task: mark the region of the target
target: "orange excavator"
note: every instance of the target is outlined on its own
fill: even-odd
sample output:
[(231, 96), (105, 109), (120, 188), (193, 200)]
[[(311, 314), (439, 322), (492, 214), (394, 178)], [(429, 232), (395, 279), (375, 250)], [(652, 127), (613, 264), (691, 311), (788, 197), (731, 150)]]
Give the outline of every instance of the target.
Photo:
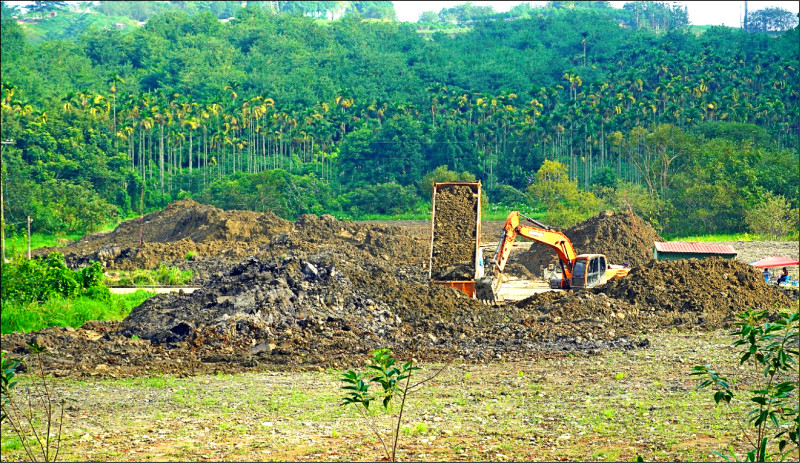
[[(504, 269), (517, 236), (521, 236), (550, 247), (558, 254), (561, 268), (561, 276), (550, 279), (550, 287), (554, 289), (564, 289), (591, 288), (601, 285), (614, 278), (626, 277), (631, 269), (620, 265), (609, 265), (604, 254), (585, 254), (577, 255), (570, 240), (562, 233), (534, 219), (525, 216), (516, 211), (512, 211), (507, 218), (502, 234), (495, 253), (486, 265), (486, 275), (476, 280), (476, 298), (488, 301), (495, 301), (498, 290), (502, 283)], [(520, 224), (520, 218), (527, 220), (533, 225)]]

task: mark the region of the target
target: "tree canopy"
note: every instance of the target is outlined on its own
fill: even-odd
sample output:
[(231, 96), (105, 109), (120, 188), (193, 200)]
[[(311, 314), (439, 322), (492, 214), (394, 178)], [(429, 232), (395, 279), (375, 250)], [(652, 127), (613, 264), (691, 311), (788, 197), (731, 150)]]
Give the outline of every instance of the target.
[[(88, 11), (63, 12), (38, 24), (64, 24), (50, 31), (53, 40), (34, 40), (23, 26), (5, 15), (2, 24), (2, 138), (15, 140), (3, 150), (4, 211), (12, 229), (31, 214), (35, 228), (52, 232), (95, 229), (101, 221), (159, 207), (178, 197), (194, 197), (228, 207), (259, 209), (272, 208), (286, 216), (321, 211), (353, 216), (378, 211), (418, 210), (431, 193), (419, 187), (424, 177), (441, 166), (481, 179), (490, 197), (508, 198), (537, 184), (536, 173), (549, 162), (563, 165), (574, 198), (592, 192), (598, 201), (645, 194), (641, 204), (664, 204), (660, 216), (651, 218), (668, 233), (745, 231), (745, 213), (770, 194), (798, 208), (798, 27), (779, 34), (712, 26), (700, 35), (688, 29), (683, 9), (659, 2), (635, 2), (622, 9), (609, 8), (607, 2), (553, 2), (545, 8), (521, 6), (503, 14), (469, 4), (441, 11), (470, 26), (453, 34), (427, 28), (426, 23), (399, 23), (387, 2), (248, 2), (244, 9), (239, 2), (99, 2)], [(98, 28), (102, 17), (147, 21), (140, 27), (119, 22)], [(93, 219), (75, 222), (70, 210), (99, 211)], [(532, 193), (531, 208), (551, 204)], [(552, 206), (566, 209), (587, 202), (563, 201)]]

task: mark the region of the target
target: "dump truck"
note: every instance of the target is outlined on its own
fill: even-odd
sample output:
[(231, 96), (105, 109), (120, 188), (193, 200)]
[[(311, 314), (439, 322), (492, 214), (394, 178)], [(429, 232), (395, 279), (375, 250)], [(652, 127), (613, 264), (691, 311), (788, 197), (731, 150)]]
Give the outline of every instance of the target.
[(432, 285), (444, 285), (461, 291), (471, 298), (476, 297), (476, 279), (483, 276), (483, 254), (479, 244), (481, 230), (480, 223), (480, 206), (481, 182), (443, 182), (433, 184), (432, 193), (431, 242), (429, 266), (429, 280)]

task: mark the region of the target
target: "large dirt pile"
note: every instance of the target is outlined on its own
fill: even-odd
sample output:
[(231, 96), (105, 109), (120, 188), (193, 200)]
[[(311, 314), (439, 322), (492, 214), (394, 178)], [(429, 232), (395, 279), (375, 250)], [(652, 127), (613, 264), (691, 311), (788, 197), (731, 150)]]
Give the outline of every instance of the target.
[(797, 303), (792, 301), (782, 293), (768, 286), (758, 270), (740, 261), (715, 257), (700, 260), (693, 259), (670, 261), (652, 261), (644, 266), (633, 269), (627, 278), (610, 281), (607, 286), (595, 290), (617, 299), (628, 301), (653, 313), (655, 317), (664, 317), (667, 313), (674, 320), (670, 323), (658, 322), (660, 326), (671, 324), (691, 324), (714, 328), (727, 326), (734, 321), (734, 315), (746, 309), (771, 309), (785, 307), (796, 307)]
[(112, 232), (91, 234), (63, 248), (41, 248), (36, 251), (37, 255), (57, 251), (63, 253), (67, 264), (73, 267), (80, 267), (92, 261), (99, 261), (109, 268), (129, 269), (158, 267), (159, 263), (184, 260), (188, 252), (194, 252), (201, 258), (213, 256), (217, 259), (237, 260), (253, 252), (261, 245), (269, 241), (274, 234), (291, 230), (292, 224), (272, 213), (259, 213), (239, 210), (227, 211), (208, 205), (203, 205), (191, 200), (183, 200), (171, 203), (163, 210), (146, 215), (141, 219), (133, 219), (123, 222)]
[[(652, 260), (654, 242), (663, 240), (649, 223), (632, 213), (615, 213), (611, 211), (606, 211), (568, 229), (564, 233), (571, 241), (577, 254), (590, 253), (606, 254), (610, 264), (622, 264), (627, 261), (632, 267), (638, 267)], [(541, 267), (545, 268), (551, 263), (557, 263), (557, 255), (549, 247), (533, 242), (530, 249), (520, 254), (515, 260), (521, 263), (531, 272), (536, 275), (541, 275)]]
[(431, 268), (431, 279), (439, 281), (445, 281), (472, 280), (475, 275), (475, 259), (477, 232), (477, 209), (479, 201), (478, 195), (470, 187), (461, 185), (447, 185), (439, 188), (436, 195), (434, 216), (433, 235), (433, 244)]
[[(589, 351), (609, 347), (626, 348), (647, 345), (646, 333), (661, 329), (711, 329), (729, 325), (735, 313), (750, 307), (766, 308), (793, 303), (766, 285), (758, 272), (741, 262), (718, 259), (646, 263), (634, 269), (628, 277), (596, 290), (543, 293), (513, 305), (487, 306), (465, 297), (461, 292), (428, 283), (426, 266), (430, 250), (430, 235), (408, 234), (400, 227), (339, 221), (331, 216), (304, 215), (293, 223), (276, 220), (273, 227), (250, 232), (259, 249), (234, 265), (211, 267), (213, 274), (198, 292), (155, 296), (138, 307), (121, 323), (90, 322), (79, 329), (54, 328), (35, 333), (3, 335), (3, 349), (20, 356), (32, 337), (51, 351), (45, 368), (57, 375), (138, 375), (166, 372), (192, 374), (216, 371), (232, 372), (266, 368), (287, 369), (355, 366), (372, 348), (391, 347), (401, 355), (425, 360), (523, 358), (559, 351)], [(166, 233), (162, 236), (175, 236), (194, 242), (194, 237)]]
[[(259, 213), (248, 211), (225, 211), (209, 205), (203, 205), (190, 200), (172, 202), (163, 210), (145, 216), (143, 221), (136, 219), (123, 222), (114, 231), (88, 235), (79, 241), (61, 248), (42, 248), (36, 251), (37, 256), (57, 250), (63, 254), (68, 265), (74, 268), (86, 265), (91, 261), (100, 261), (108, 268), (124, 269), (153, 268), (163, 263), (194, 270), (198, 284), (220, 276), (232, 265), (247, 257), (266, 250), (271, 251), (271, 257), (291, 254), (300, 256), (325, 250), (336, 252), (341, 249), (343, 243), (366, 251), (373, 257), (399, 265), (411, 265), (422, 270), (428, 261), (429, 237), (403, 233), (401, 228), (378, 224), (363, 225), (359, 223), (339, 221), (330, 215), (317, 216), (309, 214), (299, 217), (296, 222), (287, 221), (271, 213)], [(196, 253), (192, 261), (186, 261), (186, 255), (190, 252)], [(141, 230), (144, 245), (139, 246)]]
[[(3, 347), (18, 355), (24, 352), (25, 342), (33, 336), (55, 354), (48, 359), (48, 369), (57, 374), (98, 375), (133, 375), (156, 372), (193, 373), (267, 368), (348, 367), (376, 347), (391, 347), (403, 355), (428, 360), (445, 360), (460, 356), (471, 359), (519, 358), (559, 351), (591, 351), (608, 347), (627, 348), (647, 345), (646, 333), (662, 329), (713, 329), (729, 325), (735, 314), (748, 307), (791, 306), (792, 302), (765, 285), (757, 272), (737, 261), (722, 260), (653, 262), (633, 271), (629, 277), (600, 290), (542, 293), (513, 305), (486, 306), (464, 297), (460, 292), (426, 283), (426, 274), (416, 267), (399, 266), (375, 255), (388, 255), (409, 245), (401, 240), (387, 249), (355, 238), (352, 243), (340, 242), (335, 251), (297, 257), (277, 243), (270, 244), (267, 250), (238, 264), (216, 280), (192, 294), (157, 295), (134, 310), (123, 323), (91, 323), (78, 330), (56, 328), (26, 335), (16, 334), (3, 336)], [(707, 281), (709, 272), (720, 282)], [(336, 229), (336, 221), (327, 219), (328, 225)], [(380, 231), (362, 234), (381, 237)]]
[(716, 329), (730, 326), (736, 320), (735, 315), (748, 308), (771, 310), (797, 306), (797, 302), (765, 284), (758, 271), (739, 261), (715, 258), (700, 260), (654, 261), (634, 269), (627, 278), (611, 281), (607, 286), (587, 291), (542, 293), (518, 302), (516, 306), (524, 310), (523, 322), (531, 334), (550, 340), (572, 340), (582, 338), (584, 342), (608, 341), (620, 338), (631, 338), (657, 330), (670, 328), (689, 329)]

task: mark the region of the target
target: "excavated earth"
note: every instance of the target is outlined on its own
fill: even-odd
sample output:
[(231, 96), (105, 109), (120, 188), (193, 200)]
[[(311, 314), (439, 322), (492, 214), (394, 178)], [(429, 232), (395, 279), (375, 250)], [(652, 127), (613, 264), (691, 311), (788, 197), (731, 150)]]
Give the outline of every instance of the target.
[[(2, 335), (2, 347), (14, 357), (25, 354), (25, 343), (33, 338), (50, 350), (45, 367), (55, 375), (96, 376), (130, 376), (162, 373), (191, 374), (269, 369), (296, 369), (355, 366), (375, 347), (390, 347), (403, 356), (440, 361), (462, 358), (473, 361), (551, 355), (561, 352), (591, 352), (606, 348), (634, 348), (648, 345), (647, 333), (665, 329), (694, 330), (730, 326), (736, 312), (749, 307), (772, 309), (798, 305), (765, 284), (758, 271), (741, 262), (717, 259), (701, 261), (651, 262), (635, 268), (628, 278), (597, 290), (543, 293), (514, 304), (491, 306), (469, 299), (455, 290), (427, 283), (431, 233), (411, 233), (404, 227), (339, 221), (331, 216), (303, 215), (294, 224), (269, 214), (221, 210), (184, 200), (145, 218), (152, 224), (164, 224), (163, 235), (153, 226), (149, 239), (166, 249), (173, 243), (190, 241), (194, 249), (236, 250), (216, 256), (204, 255), (199, 261), (207, 271), (202, 288), (189, 294), (172, 293), (155, 296), (134, 309), (123, 322), (89, 322), (79, 329), (53, 328), (31, 333)], [(102, 248), (136, 249), (139, 231), (137, 224), (125, 223), (112, 233), (88, 237), (68, 249), (74, 262), (88, 260)], [(106, 264), (136, 265), (120, 253)], [(248, 254), (233, 263), (238, 252)]]
[[(592, 253), (606, 254), (610, 264), (622, 264), (627, 261), (631, 267), (640, 267), (653, 259), (653, 242), (664, 240), (648, 222), (631, 213), (616, 213), (606, 211), (568, 229), (564, 233), (571, 241), (577, 254)], [(538, 243), (532, 243), (529, 250), (519, 254), (516, 260), (526, 267), (529, 271), (536, 275), (542, 275), (541, 269), (558, 262), (558, 257), (550, 248)]]
[(199, 261), (208, 259), (233, 263), (255, 252), (276, 234), (288, 232), (292, 227), (292, 223), (272, 213), (259, 213), (247, 211), (225, 211), (209, 205), (202, 205), (190, 199), (171, 203), (163, 210), (121, 223), (116, 229), (110, 232), (91, 234), (63, 248), (42, 248), (35, 250), (34, 255), (44, 255), (53, 251), (61, 252), (70, 267), (81, 267), (92, 261), (101, 261), (106, 268), (126, 270), (143, 268), (148, 269), (158, 267), (160, 263), (185, 261), (190, 252), (195, 253)]
[(470, 187), (459, 185), (440, 186), (436, 196), (434, 216), (433, 243), (431, 269), (431, 279), (439, 281), (460, 281), (473, 279), (475, 275), (475, 261), (478, 196)]

